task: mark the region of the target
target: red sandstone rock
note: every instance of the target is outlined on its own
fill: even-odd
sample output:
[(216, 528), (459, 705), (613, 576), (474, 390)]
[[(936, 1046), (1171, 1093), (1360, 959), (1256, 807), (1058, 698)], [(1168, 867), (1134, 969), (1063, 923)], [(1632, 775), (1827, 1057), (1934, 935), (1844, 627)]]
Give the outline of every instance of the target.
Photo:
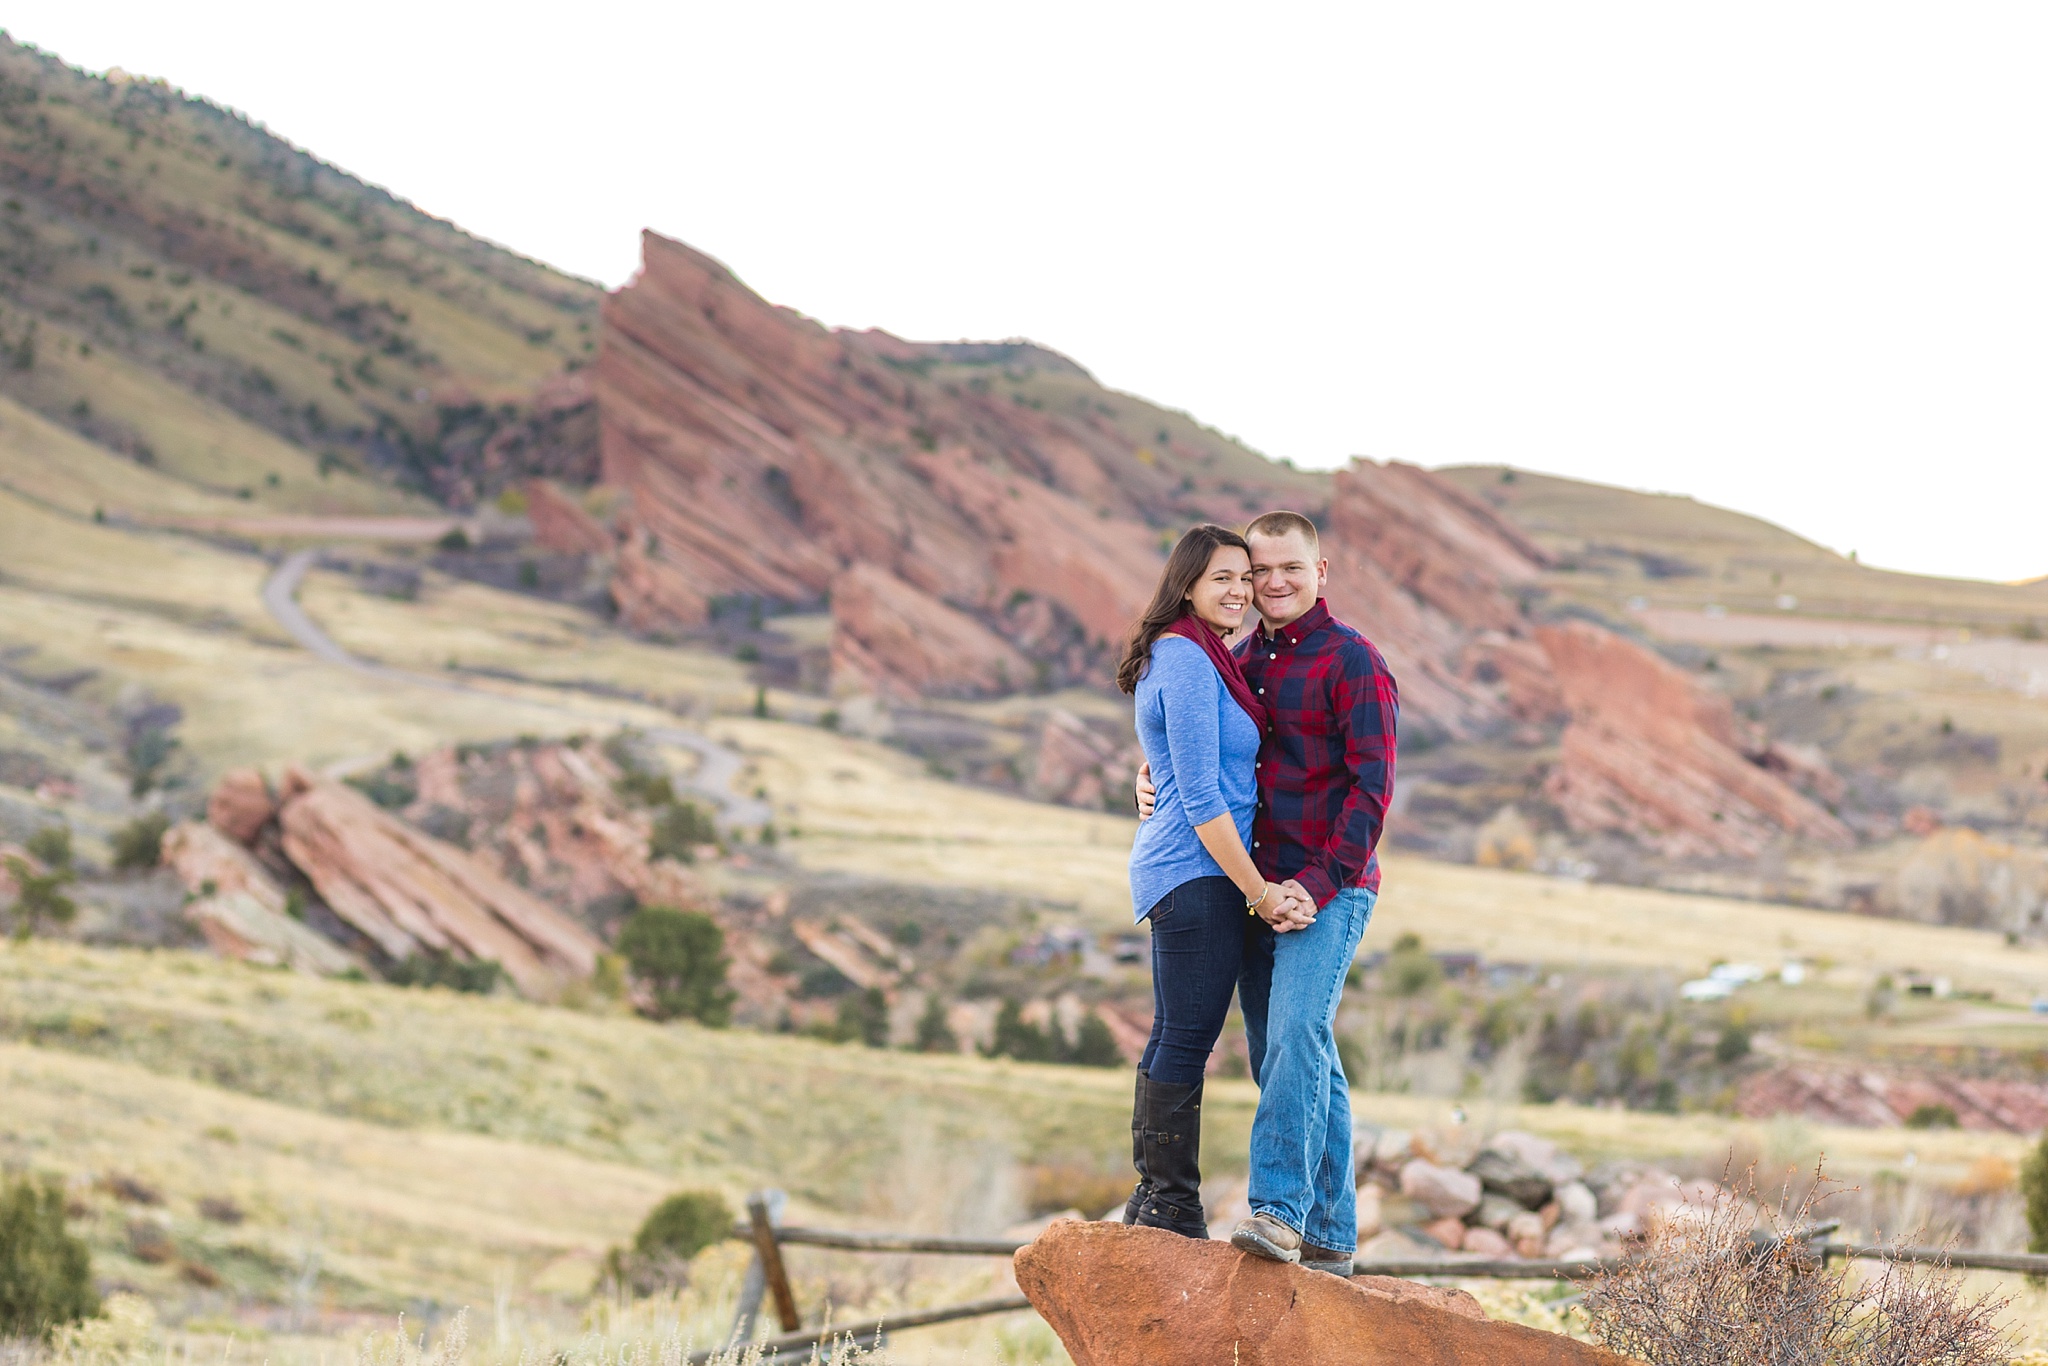
[(185, 822), (166, 832), (162, 847), (163, 864), (177, 874), (192, 897), (182, 913), (199, 927), (213, 950), (223, 956), (273, 966), (286, 966), (331, 975), (362, 966), (355, 956), (286, 914), (286, 894), (247, 848), (210, 823)]
[(1057, 1222), (1015, 1256), (1018, 1286), (1060, 1337), (1076, 1366), (1461, 1366), (1602, 1366), (1625, 1359), (1560, 1335), (1484, 1319), (1467, 1297), (1453, 1309), (1445, 1293), (1371, 1277), (1352, 1281), (1241, 1254), (1224, 1242), (1190, 1240), (1162, 1230), (1069, 1220)]
[(534, 541), (543, 549), (565, 554), (605, 554), (613, 549), (613, 539), (604, 526), (572, 497), (551, 481), (534, 478), (525, 483), (526, 514), (533, 529)]
[[(986, 623), (1026, 596), (1055, 609), (1046, 640), (1057, 643), (1077, 631), (1101, 658), (1142, 606), (1161, 564), (1159, 526), (1185, 521), (1182, 477), (1210, 482), (1199, 463), (1149, 450), (1091, 409), (1021, 405), (995, 387), (946, 383), (924, 371), (955, 353), (876, 334), (834, 333), (759, 298), (716, 262), (677, 242), (646, 234), (641, 274), (607, 299), (596, 377), (605, 481), (626, 491), (629, 537), (621, 548), (613, 590), (626, 620), (644, 628), (703, 621), (710, 599), (728, 593), (817, 602), (847, 567), (864, 561)], [(1261, 495), (1239, 475), (1233, 500)]]
[(1855, 840), (1843, 823), (1743, 754), (1744, 743), (1727, 700), (1700, 687), (1678, 668), (1640, 646), (1589, 623), (1573, 622), (1537, 630), (1573, 716), (1563, 737), (1558, 765), (1545, 788), (1575, 830), (1621, 830), (1673, 857), (1724, 855), (1755, 856), (1782, 832), (1841, 847)]
[(2048, 1085), (2039, 1082), (1957, 1076), (1934, 1073), (1890, 1073), (1873, 1070), (1832, 1070), (1810, 1067), (1784, 1067), (1747, 1078), (1737, 1094), (1737, 1111), (1750, 1118), (1792, 1113), (1824, 1122), (1873, 1127), (1896, 1127), (1924, 1105), (1949, 1106), (1964, 1129), (2029, 1134), (2048, 1128)]
[(1539, 653), (1532, 653), (1515, 592), (1548, 565), (1544, 553), (1482, 503), (1448, 482), (1414, 466), (1361, 461), (1335, 476), (1323, 542), (1331, 566), (1328, 599), (1334, 613), (1369, 636), (1387, 658), (1401, 684), (1404, 711), (1458, 736), (1471, 734), (1502, 718), (1541, 719), (1560, 709)]
[(284, 852), (314, 885), (329, 908), (395, 959), (430, 951), (499, 962), (523, 994), (550, 996), (566, 978), (588, 976), (603, 945), (586, 930), (458, 848), (431, 837), (394, 818), (351, 789), (295, 767), (287, 771), (280, 819)]
[(833, 639), (832, 650), (834, 685), (898, 694), (908, 699), (921, 695), (984, 695), (1008, 692), (1027, 684), (1033, 667), (1022, 654), (975, 619), (871, 564), (859, 562), (838, 576), (832, 584)]
[(1124, 810), (1137, 767), (1143, 762), (1143, 754), (1130, 735), (1128, 720), (1119, 727), (1115, 739), (1068, 711), (1056, 708), (1048, 712), (1040, 723), (1036, 756), (1026, 790), (1034, 798), (1095, 810), (1106, 807)]
[(243, 846), (253, 844), (261, 830), (275, 815), (275, 805), (262, 775), (252, 767), (230, 770), (223, 775), (208, 800), (207, 821), (217, 830)]

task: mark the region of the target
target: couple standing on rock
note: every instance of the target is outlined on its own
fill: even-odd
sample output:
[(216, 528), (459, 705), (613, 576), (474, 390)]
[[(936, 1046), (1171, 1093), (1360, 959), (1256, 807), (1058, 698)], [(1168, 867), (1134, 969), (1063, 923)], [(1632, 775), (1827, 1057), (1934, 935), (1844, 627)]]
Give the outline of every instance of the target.
[(1135, 697), (1136, 728), (1147, 761), (1136, 786), (1142, 822), (1129, 868), (1135, 917), (1149, 920), (1156, 1015), (1136, 1079), (1132, 1150), (1139, 1177), (1124, 1221), (1207, 1238), (1199, 1191), (1200, 1108), (1205, 1072), (1236, 990), (1242, 1009), (1252, 1076), (1261, 1089), (1250, 1150), (1250, 1218), (1237, 1225), (1231, 1243), (1255, 1255), (1349, 1276), (1357, 1237), (1348, 1086), (1335, 1046), (1334, 1023), (1346, 976), (1376, 901), (1380, 878), (1375, 851), (1393, 790), (1398, 702), (1395, 680), (1372, 643), (1331, 616), (1322, 598), (1328, 572), (1313, 522), (1297, 513), (1272, 511), (1254, 520), (1242, 536), (1213, 524), (1190, 529), (1173, 549), (1151, 603), (1132, 631), (1116, 678)]

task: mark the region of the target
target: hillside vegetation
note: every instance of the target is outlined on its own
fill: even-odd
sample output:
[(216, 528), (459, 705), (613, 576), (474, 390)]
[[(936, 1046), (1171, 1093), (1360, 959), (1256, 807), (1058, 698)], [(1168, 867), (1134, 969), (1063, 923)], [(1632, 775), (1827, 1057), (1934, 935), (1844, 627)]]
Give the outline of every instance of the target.
[(7, 339), (0, 391), (125, 457), (258, 507), (327, 511), (407, 507), (388, 483), (428, 493), (451, 441), (476, 443), (545, 377), (592, 351), (596, 287), (480, 241), (320, 161), (218, 106), (149, 81), (89, 76), (9, 40), (0, 45), (0, 335)]
[[(10, 1103), (0, 1127), (0, 1160), (75, 1178), (129, 1175), (162, 1192), (179, 1238), (257, 1295), (279, 1295), (314, 1236), (329, 1248), (324, 1286), (362, 1306), (483, 1292), (494, 1257), (514, 1262), (522, 1291), (580, 1295), (605, 1243), (618, 1241), (667, 1188), (701, 1183), (737, 1198), (755, 1184), (783, 1185), (811, 1221), (989, 1234), (1027, 1211), (1027, 1166), (1082, 1167), (1113, 1181), (1128, 1157), (1127, 1074), (908, 1054), (538, 1006), (513, 1000), (306, 978), (188, 955), (27, 944), (0, 948), (0, 1070)], [(1473, 1124), (1526, 1127), (1564, 1142), (1590, 1160), (1655, 1157), (1715, 1165), (1731, 1150), (1797, 1162), (1822, 1149), (1845, 1176), (1896, 1168), (1909, 1147), (1923, 1179), (1954, 1181), (1987, 1155), (2015, 1161), (2023, 1140), (2004, 1134), (1766, 1127), (1712, 1116), (1672, 1117), (1570, 1106), (1476, 1106)], [(1215, 1081), (1205, 1111), (1205, 1150), (1216, 1173), (1242, 1172), (1255, 1092), (1246, 1081)], [(1353, 1101), (1363, 1121), (1406, 1128), (1452, 1123), (1447, 1100), (1362, 1094)], [(246, 1226), (209, 1228), (196, 1209), (203, 1197), (229, 1197), (247, 1214)], [(168, 1281), (176, 1270), (116, 1263), (123, 1271)], [(99, 1234), (117, 1246), (122, 1225), (111, 1219)]]

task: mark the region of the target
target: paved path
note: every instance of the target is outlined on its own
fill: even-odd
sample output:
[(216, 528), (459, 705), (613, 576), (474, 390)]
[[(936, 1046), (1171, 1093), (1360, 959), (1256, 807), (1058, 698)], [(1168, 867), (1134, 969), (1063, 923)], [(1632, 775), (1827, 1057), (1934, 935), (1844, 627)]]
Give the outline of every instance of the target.
[[(307, 574), (315, 567), (322, 552), (309, 548), (293, 553), (280, 564), (263, 585), (262, 600), (271, 617), (296, 641), (326, 663), (390, 681), (503, 700), (505, 696), (449, 678), (398, 669), (354, 656), (317, 625), (297, 602), (297, 594)], [(628, 718), (617, 717), (619, 726), (633, 726), (655, 743), (688, 749), (699, 757), (698, 770), (677, 783), (685, 792), (711, 802), (727, 827), (755, 827), (771, 823), (774, 811), (766, 801), (738, 792), (733, 785), (746, 763), (740, 753), (699, 732), (672, 727), (639, 725)], [(550, 711), (568, 711), (556, 705), (528, 697), (519, 700)]]

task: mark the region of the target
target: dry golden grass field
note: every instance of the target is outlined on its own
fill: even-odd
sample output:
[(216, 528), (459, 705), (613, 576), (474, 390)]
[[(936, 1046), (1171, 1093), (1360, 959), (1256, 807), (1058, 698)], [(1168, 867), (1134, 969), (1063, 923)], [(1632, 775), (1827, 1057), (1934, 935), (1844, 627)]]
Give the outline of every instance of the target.
[[(709, 1186), (733, 1199), (770, 1182), (792, 1191), (792, 1219), (831, 1224), (989, 1235), (1022, 1215), (1023, 1168), (1044, 1161), (1119, 1169), (1127, 1143), (1127, 1078), (1120, 1072), (919, 1056), (742, 1032), (646, 1024), (597, 1001), (584, 1010), (295, 976), (182, 953), (139, 953), (38, 943), (0, 948), (0, 1164), (66, 1178), (105, 1273), (182, 1312), (184, 1340), (214, 1341), (232, 1326), (272, 1361), (310, 1361), (403, 1308), (430, 1318), (467, 1305), (493, 1361), (585, 1337), (648, 1338), (683, 1331), (702, 1343), (723, 1328), (744, 1256), (735, 1244), (706, 1253), (683, 1299), (624, 1310), (587, 1302), (604, 1248), (625, 1239), (651, 1204), (676, 1187)], [(2004, 1135), (1835, 1129), (1784, 1121), (1762, 1124), (1559, 1106), (1475, 1106), (1467, 1123), (1543, 1132), (1593, 1161), (1625, 1155), (1716, 1168), (1732, 1154), (1771, 1166), (1808, 1165), (1821, 1155), (1841, 1177), (1952, 1184), (2020, 1155), (2022, 1140)], [(829, 1297), (846, 1311), (957, 1300), (998, 1288), (999, 1265), (798, 1253), (794, 1271), (808, 1306)], [(1056, 1346), (1026, 1318), (906, 1337), (904, 1361), (1057, 1360)], [(1254, 1093), (1246, 1082), (1214, 1083), (1206, 1120), (1212, 1168), (1240, 1171)], [(1452, 1124), (1449, 1102), (1362, 1094), (1353, 1101), (1364, 1119), (1406, 1128)], [(164, 1224), (177, 1254), (154, 1264), (130, 1256), (130, 1222)], [(278, 1307), (265, 1318), (230, 1320), (233, 1297), (205, 1288), (208, 1272)], [(162, 1195), (154, 1208), (123, 1204), (109, 1189), (113, 1176), (133, 1178)], [(241, 1222), (206, 1217), (200, 1201), (231, 1201)]]

